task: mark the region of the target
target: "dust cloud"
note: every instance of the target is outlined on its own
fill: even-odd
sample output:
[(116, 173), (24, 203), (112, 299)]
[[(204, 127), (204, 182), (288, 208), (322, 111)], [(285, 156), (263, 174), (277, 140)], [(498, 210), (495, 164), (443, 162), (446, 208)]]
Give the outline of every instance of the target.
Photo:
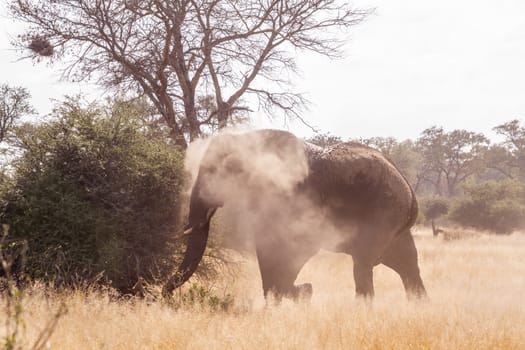
[[(233, 247), (244, 247), (252, 242), (254, 238), (272, 240), (283, 238), (288, 242), (297, 242), (296, 249), (311, 249), (310, 242), (319, 241), (319, 235), (326, 237), (322, 247), (331, 250), (341, 242), (342, 235), (348, 239), (349, 235), (348, 228), (337, 228), (328, 219), (323, 208), (315, 203), (310, 193), (303, 191), (309, 174), (309, 163), (307, 153), (316, 147), (308, 144), (289, 133), (271, 130), (241, 132), (230, 130), (208, 139), (194, 141), (187, 150), (186, 167), (192, 178), (190, 191), (195, 189), (206, 202), (223, 204), (219, 214), (224, 225), (232, 231), (227, 238), (228, 244)], [(318, 147), (317, 152), (323, 151)]]

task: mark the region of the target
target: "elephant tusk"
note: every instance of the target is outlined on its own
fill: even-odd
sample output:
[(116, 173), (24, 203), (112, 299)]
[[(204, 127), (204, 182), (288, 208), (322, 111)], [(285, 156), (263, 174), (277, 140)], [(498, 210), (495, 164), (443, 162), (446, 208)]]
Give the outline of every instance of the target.
[(183, 236), (186, 236), (192, 234), (194, 229), (195, 228), (199, 229), (205, 226), (210, 221), (212, 216), (213, 216), (217, 209), (218, 208), (209, 208), (206, 214), (206, 223), (201, 223), (196, 226), (197, 227), (193, 226), (186, 228), (183, 232)]

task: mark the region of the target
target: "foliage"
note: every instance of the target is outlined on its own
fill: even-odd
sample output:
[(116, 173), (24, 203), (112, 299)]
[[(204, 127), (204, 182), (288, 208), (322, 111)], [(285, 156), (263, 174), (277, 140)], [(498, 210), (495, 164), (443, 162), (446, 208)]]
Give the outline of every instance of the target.
[(6, 170), (2, 168), (1, 170), (0, 168), (0, 213), (4, 212), (7, 205), (7, 198), (8, 193), (12, 190), (13, 184), (11, 177), (7, 174)]
[[(26, 247), (26, 243), (13, 242), (8, 239), (9, 229), (8, 225), (3, 225), (3, 234), (0, 240), (0, 250), (1, 276), (2, 290), (5, 301), (4, 311), (5, 319), (5, 332), (2, 349), (7, 350), (16, 350), (23, 349), (25, 344), (21, 336), (21, 331), (25, 329), (25, 321), (23, 317), (27, 315), (25, 312), (23, 302), (25, 294), (23, 276), (17, 275), (13, 271), (13, 267), (18, 263), (24, 265), (25, 261)], [(39, 332), (37, 338), (33, 344), (29, 349), (34, 350), (44, 349), (49, 339), (55, 330), (58, 321), (67, 311), (66, 304), (62, 302), (57, 311), (52, 314), (50, 318)]]
[(0, 142), (5, 141), (6, 138), (21, 117), (34, 113), (34, 111), (29, 102), (30, 96), (28, 90), (22, 87), (11, 87), (7, 84), (0, 84)]
[(15, 258), (14, 250), (12, 246), (12, 242), (7, 242), (8, 231), (9, 229), (7, 225), (3, 225), (3, 234), (0, 243), (0, 255), (2, 283), (2, 291), (6, 296), (4, 311), (6, 319), (5, 322), (5, 334), (3, 338), (3, 350), (9, 350), (20, 349), (17, 345), (18, 337), (20, 330), (24, 325), (22, 300), (24, 292), (20, 289), (16, 280), (11, 273), (11, 268), (14, 264)]
[(433, 198), (426, 198), (421, 201), (421, 208), (425, 216), (426, 220), (434, 220), (442, 216), (447, 214), (449, 209), (449, 202), (447, 199), (440, 197), (435, 197)]
[(494, 128), (494, 130), (505, 138), (503, 142), (493, 147), (491, 157), (488, 163), (488, 166), (502, 173), (508, 178), (525, 180), (525, 127), (520, 124), (519, 120), (515, 119)]
[(525, 184), (516, 181), (509, 180), (498, 183), (496, 182), (487, 182), (476, 185), (470, 185), (465, 187), (466, 196), (455, 203), (450, 212), (449, 218), (461, 225), (492, 231), (498, 233), (510, 233), (514, 230), (525, 227)]
[(324, 148), (327, 147), (334, 145), (338, 143), (343, 142), (341, 138), (337, 136), (332, 135), (329, 133), (319, 133), (305, 140), (310, 143)]
[(419, 175), (419, 181), (426, 181), (432, 183), (435, 189), (434, 194), (440, 195), (443, 194), (450, 196), (456, 195), (460, 184), (464, 183), (469, 177), (480, 172), (485, 169), (484, 157), (489, 141), (484, 135), (477, 133), (464, 130), (454, 130), (450, 132), (445, 132), (442, 128), (434, 126), (423, 131), (417, 142), (418, 148), (423, 158)]
[(176, 246), (173, 236), (178, 226), (179, 196), (183, 180), (181, 155), (162, 140), (147, 138), (145, 128), (131, 104), (117, 101), (111, 106), (94, 106), (82, 107), (71, 98), (55, 111), (56, 120), (38, 126), (26, 126), (18, 130), (18, 144), (26, 151), (14, 165), (15, 172), (13, 189), (9, 193), (2, 221), (10, 224), (13, 238), (28, 241), (28, 252), (26, 270), (31, 278), (52, 281), (58, 284), (70, 284), (80, 280), (94, 280), (101, 277), (123, 292), (129, 292), (136, 281), (140, 278), (150, 281), (171, 271), (174, 261), (173, 256)]
[(487, 181), (489, 180), (500, 181), (506, 179), (513, 179), (517, 177), (517, 169), (514, 164), (514, 162), (510, 153), (506, 146), (500, 143), (501, 144), (496, 144), (490, 145), (485, 154), (485, 160), (487, 168), (485, 173), (479, 177)]
[(386, 155), (389, 155), (393, 153), (393, 149), (397, 146), (398, 142), (395, 138), (391, 137), (370, 137), (372, 138), (358, 140), (362, 143), (379, 150), (380, 151)]
[[(147, 96), (170, 128), (174, 139), (181, 146), (186, 146), (186, 140), (201, 136), (201, 128), (210, 125), (226, 126), (234, 112), (251, 109), (239, 104), (243, 95), (250, 95), (249, 101), (274, 116), (276, 110), (300, 119), (299, 111), (304, 108), (305, 98), (291, 87), (291, 78), (297, 70), (296, 63), (297, 51), (310, 51), (334, 58), (341, 56), (344, 37), (338, 33), (359, 23), (369, 12), (352, 8), (349, 4), (332, 0), (246, 1), (176, 1), (154, 0), (110, 1), (78, 0), (74, 1), (10, 0), (9, 9), (12, 16), (30, 25), (26, 33), (20, 36), (19, 47), (24, 49), (31, 48), (35, 57), (65, 58), (64, 76), (74, 81), (93, 78), (107, 87)], [(209, 96), (213, 99), (213, 107), (204, 111), (196, 106), (198, 101)]]

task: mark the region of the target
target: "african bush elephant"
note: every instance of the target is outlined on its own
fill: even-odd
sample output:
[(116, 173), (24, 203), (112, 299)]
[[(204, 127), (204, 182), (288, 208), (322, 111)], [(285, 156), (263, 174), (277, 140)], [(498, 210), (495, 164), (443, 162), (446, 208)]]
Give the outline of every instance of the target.
[(324, 149), (308, 143), (285, 131), (259, 130), (237, 134), (222, 134), (212, 139), (201, 161), (198, 174), (191, 193), (189, 219), (185, 232), (188, 236), (187, 249), (177, 273), (172, 276), (164, 287), (164, 294), (168, 295), (191, 277), (201, 260), (207, 243), (211, 218), (218, 207), (234, 208), (238, 220), (237, 227), (253, 234), (264, 294), (273, 293), (279, 298), (283, 296), (294, 298), (303, 294), (311, 294), (311, 284), (295, 286), (294, 282), (303, 265), (321, 249), (350, 254), (353, 258), (356, 295), (368, 298), (374, 296), (373, 279), (373, 267), (381, 263), (395, 270), (400, 276), (408, 296), (423, 297), (426, 293), (419, 271), (417, 252), (410, 230), (416, 219), (418, 209), (415, 195), (407, 181), (394, 165), (378, 151), (357, 143), (342, 143)]

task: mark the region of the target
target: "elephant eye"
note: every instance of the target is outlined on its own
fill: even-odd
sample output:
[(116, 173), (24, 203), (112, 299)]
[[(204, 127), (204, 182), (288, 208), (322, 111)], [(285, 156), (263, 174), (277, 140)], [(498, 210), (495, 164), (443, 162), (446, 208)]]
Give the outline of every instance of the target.
[(206, 173), (212, 175), (216, 173), (217, 171), (217, 167), (215, 166), (210, 166), (206, 168)]

